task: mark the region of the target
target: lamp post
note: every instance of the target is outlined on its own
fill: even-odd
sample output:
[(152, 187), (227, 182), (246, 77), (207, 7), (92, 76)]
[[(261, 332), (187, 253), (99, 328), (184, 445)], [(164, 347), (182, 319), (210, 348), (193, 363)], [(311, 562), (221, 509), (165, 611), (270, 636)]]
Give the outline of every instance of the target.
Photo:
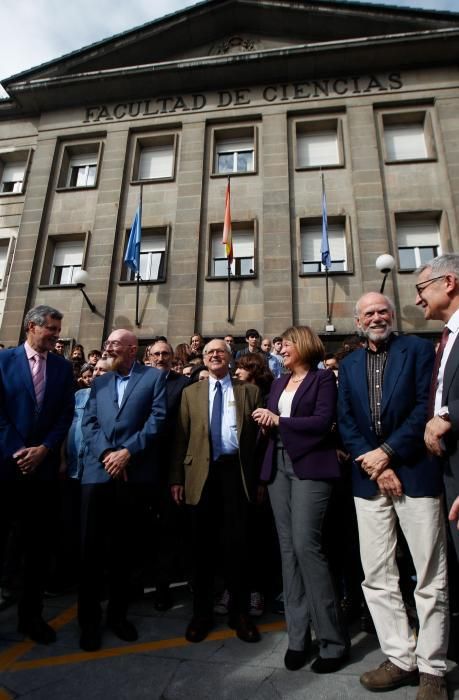
[(89, 279), (88, 273), (84, 270), (80, 270), (80, 271), (76, 273), (73, 280), (76, 285), (80, 290), (90, 309), (92, 313), (96, 313), (96, 307), (91, 301), (86, 293), (84, 289)]
[(389, 254), (384, 254), (379, 256), (376, 260), (375, 264), (377, 269), (384, 275), (379, 293), (383, 294), (384, 292), (386, 280), (389, 274), (395, 266), (395, 259)]

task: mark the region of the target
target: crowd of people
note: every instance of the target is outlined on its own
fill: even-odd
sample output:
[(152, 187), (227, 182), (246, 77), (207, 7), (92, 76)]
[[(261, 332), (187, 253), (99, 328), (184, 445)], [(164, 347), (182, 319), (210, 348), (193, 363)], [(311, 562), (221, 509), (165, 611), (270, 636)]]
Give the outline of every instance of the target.
[[(89, 652), (99, 649), (103, 640), (103, 599), (107, 626), (121, 639), (132, 643), (139, 635), (128, 615), (129, 602), (135, 593), (152, 583), (155, 608), (165, 611), (174, 605), (171, 583), (186, 577), (193, 593), (193, 615), (184, 633), (188, 642), (201, 643), (212, 631), (216, 614), (228, 613), (228, 624), (243, 642), (256, 643), (261, 639), (256, 622), (269, 598), (286, 616), (288, 641), (284, 667), (296, 672), (315, 654), (311, 669), (318, 674), (334, 673), (345, 665), (350, 655), (349, 623), (357, 613), (366, 631), (375, 631), (386, 661), (360, 676), (363, 687), (378, 692), (418, 684), (417, 700), (445, 700), (450, 606), (457, 613), (457, 592), (452, 585), (459, 557), (459, 339), (459, 255), (443, 255), (419, 269), (414, 300), (427, 318), (441, 320), (445, 325), (437, 351), (429, 340), (394, 333), (395, 309), (389, 297), (370, 291), (357, 300), (355, 312), (356, 335), (346, 340), (339, 353), (327, 353), (319, 336), (308, 326), (293, 326), (274, 338), (262, 337), (254, 327), (246, 331), (246, 348), (236, 351), (232, 334), (205, 342), (199, 332), (173, 349), (165, 336), (156, 337), (139, 360), (138, 338), (128, 329), (113, 330), (101, 348), (85, 354), (83, 346), (75, 344), (68, 359), (60, 336), (62, 312), (44, 305), (30, 310), (24, 318), (24, 344), (0, 352), (0, 559), (4, 592), (9, 590), (20, 551), (22, 565), (17, 597), (18, 629), (38, 643), (53, 643), (57, 633), (42, 617), (44, 588), (78, 585), (79, 647)], [(449, 657), (459, 661), (458, 650), (450, 643)], [(452, 527), (447, 533), (444, 494)]]

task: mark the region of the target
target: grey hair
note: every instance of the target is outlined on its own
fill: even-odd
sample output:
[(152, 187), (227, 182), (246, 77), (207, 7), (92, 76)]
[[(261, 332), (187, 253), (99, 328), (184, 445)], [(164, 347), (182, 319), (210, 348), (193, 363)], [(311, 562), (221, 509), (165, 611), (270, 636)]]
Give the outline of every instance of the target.
[(46, 319), (48, 316), (56, 320), (62, 320), (63, 314), (55, 308), (45, 305), (38, 305), (28, 311), (24, 318), (23, 327), (24, 333), (28, 333), (28, 327), (31, 322), (39, 326), (44, 326), (46, 323)]
[(435, 258), (421, 266), (416, 272), (418, 274), (429, 268), (435, 273), (439, 275), (444, 274), (454, 274), (459, 280), (459, 254), (444, 254)]
[(207, 355), (207, 349), (210, 343), (214, 341), (214, 340), (218, 340), (222, 342), (225, 347), (226, 351), (232, 356), (232, 352), (230, 347), (228, 343), (226, 343), (223, 339), (219, 338), (215, 338), (206, 343), (206, 344), (203, 349), (203, 355)]
[[(373, 292), (367, 292), (359, 298), (355, 305), (354, 312), (354, 318), (359, 318), (360, 312), (360, 303), (362, 298), (366, 296), (368, 296), (366, 295)], [(393, 314), (395, 314), (395, 308), (394, 304), (390, 298), (383, 294), (379, 295), (383, 297)], [(378, 292), (374, 292), (374, 293), (379, 294)]]

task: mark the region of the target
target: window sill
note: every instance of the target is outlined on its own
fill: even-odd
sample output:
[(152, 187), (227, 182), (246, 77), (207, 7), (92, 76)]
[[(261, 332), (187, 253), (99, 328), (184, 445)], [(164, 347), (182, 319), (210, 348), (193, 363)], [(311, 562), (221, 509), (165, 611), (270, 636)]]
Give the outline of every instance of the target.
[(78, 285), (74, 284), (39, 284), (38, 287), (39, 290), (51, 290), (72, 289), (77, 289), (81, 288)]
[(58, 187), (56, 188), (56, 192), (72, 192), (79, 191), (94, 190), (98, 189), (96, 185), (90, 185), (86, 186), (64, 187)]
[(137, 186), (145, 184), (149, 184), (167, 182), (173, 182), (176, 178), (173, 176), (169, 176), (165, 177), (138, 179), (131, 179), (130, 185)]
[(14, 197), (23, 196), (25, 193), (25, 191), (20, 191), (22, 192), (0, 192), (0, 197)]
[[(238, 276), (231, 275), (230, 281), (253, 280), (257, 278), (257, 273), (252, 275), (236, 275)], [(205, 279), (206, 281), (219, 282), (227, 282), (229, 277), (225, 276), (212, 276), (208, 275)]]
[(211, 173), (209, 177), (217, 179), (220, 178), (227, 178), (250, 176), (257, 175), (259, 171), (251, 171), (247, 172), (242, 172), (220, 173)]
[[(354, 270), (338, 271), (328, 270), (328, 276), (338, 276), (342, 275), (347, 276), (351, 276), (354, 274)], [(299, 275), (300, 278), (311, 277), (325, 277), (327, 272), (310, 272), (304, 273), (300, 272)]]
[(431, 162), (435, 162), (439, 159), (433, 156), (429, 156), (427, 157), (400, 159), (393, 160), (385, 159), (384, 163), (387, 165), (411, 164)]
[[(159, 279), (145, 280), (140, 280), (139, 283), (140, 286), (149, 286), (159, 284), (163, 284), (167, 282), (167, 278), (163, 278)], [(138, 281), (134, 280), (119, 280), (118, 283), (121, 286), (136, 286)]]
[(335, 169), (343, 169), (346, 165), (343, 163), (337, 163), (333, 164), (316, 165), (304, 166), (296, 166), (295, 169), (296, 172), (307, 171), (315, 171)]

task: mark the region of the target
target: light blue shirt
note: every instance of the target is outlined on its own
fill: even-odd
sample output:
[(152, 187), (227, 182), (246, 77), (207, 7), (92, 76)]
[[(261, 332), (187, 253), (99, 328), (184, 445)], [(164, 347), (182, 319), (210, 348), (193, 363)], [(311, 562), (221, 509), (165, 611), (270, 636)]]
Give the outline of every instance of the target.
[(115, 373), (116, 388), (117, 396), (118, 407), (120, 407), (122, 403), (124, 395), (128, 382), (132, 375), (132, 371), (135, 363), (133, 363), (129, 372), (130, 373), (126, 375), (122, 375), (118, 373)]
[(238, 452), (239, 446), (237, 432), (237, 427), (236, 406), (233, 388), (230, 376), (228, 373), (224, 378), (218, 380), (209, 376), (209, 426), (212, 411), (215, 394), (215, 386), (217, 381), (220, 381), (222, 392), (222, 454), (233, 454)]

